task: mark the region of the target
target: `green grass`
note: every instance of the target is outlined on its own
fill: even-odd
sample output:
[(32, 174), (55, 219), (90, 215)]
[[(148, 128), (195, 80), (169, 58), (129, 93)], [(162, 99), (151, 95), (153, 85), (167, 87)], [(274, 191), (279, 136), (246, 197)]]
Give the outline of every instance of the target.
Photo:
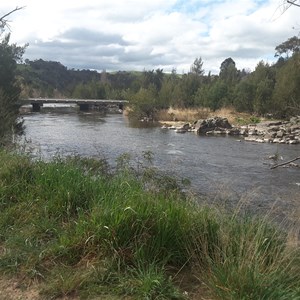
[(255, 116), (252, 116), (248, 118), (244, 118), (238, 117), (236, 118), (235, 121), (238, 125), (242, 125), (255, 124), (260, 123), (261, 119), (260, 118)]
[[(65, 159), (58, 158), (51, 162), (33, 161), (27, 157), (0, 151), (0, 249), (0, 269), (2, 273), (22, 277), (25, 281), (40, 280), (41, 292), (49, 298), (75, 295), (83, 299), (92, 299), (96, 297), (139, 299), (187, 299), (192, 291), (202, 284), (206, 285), (205, 294), (212, 299), (300, 299), (300, 256), (298, 248), (291, 248), (286, 244), (287, 235), (266, 221), (248, 217), (234, 216), (216, 209), (200, 206), (183, 194), (174, 178), (167, 177), (152, 168), (149, 153), (144, 153), (144, 159), (134, 168), (128, 154), (118, 158), (116, 170), (109, 167), (106, 161), (73, 157)], [(180, 273), (189, 274), (185, 282), (179, 282)], [(187, 283), (190, 276), (197, 278), (199, 282)]]

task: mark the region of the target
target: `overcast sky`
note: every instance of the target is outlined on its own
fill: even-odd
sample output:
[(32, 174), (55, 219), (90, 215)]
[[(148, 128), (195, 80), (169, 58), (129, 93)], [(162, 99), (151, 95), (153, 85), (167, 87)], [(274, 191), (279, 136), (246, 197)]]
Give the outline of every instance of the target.
[(232, 57), (239, 69), (245, 68), (253, 70), (261, 59), (270, 63), (274, 61), (274, 47), (300, 32), (300, 8), (292, 7), (282, 14), (282, 0), (179, 0), (23, 0), (0, 0), (0, 17), (17, 6), (27, 7), (9, 16), (11, 32), (11, 41), (19, 44), (30, 43), (23, 58), (33, 60), (41, 58), (45, 60), (59, 61), (69, 68), (115, 71), (122, 70), (150, 70), (160, 68), (169, 73), (175, 67), (178, 73), (188, 72), (196, 57), (202, 57), (205, 72), (218, 73), (220, 65), (225, 58)]

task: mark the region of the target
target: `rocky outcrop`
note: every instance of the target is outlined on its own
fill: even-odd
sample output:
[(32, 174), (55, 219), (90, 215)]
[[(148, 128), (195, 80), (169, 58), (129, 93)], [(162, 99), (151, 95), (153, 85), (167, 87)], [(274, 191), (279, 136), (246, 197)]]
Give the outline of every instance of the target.
[(215, 117), (207, 119), (197, 121), (192, 125), (193, 130), (197, 132), (197, 134), (226, 134), (226, 130), (231, 129), (232, 129), (232, 127), (227, 118)]
[(188, 131), (193, 131), (200, 135), (221, 135), (244, 136), (244, 140), (253, 142), (262, 143), (298, 144), (300, 144), (300, 116), (291, 118), (289, 121), (273, 121), (263, 122), (256, 124), (251, 124), (243, 126), (233, 126), (229, 123), (227, 118), (217, 117), (206, 119), (201, 119), (195, 122), (191, 125), (187, 123), (179, 127), (172, 126), (170, 127), (166, 126), (162, 128), (174, 129), (177, 133), (184, 133)]
[(237, 136), (241, 135), (245, 137), (245, 141), (248, 141), (262, 143), (270, 143), (293, 144), (300, 144), (300, 116), (293, 117), (288, 121), (272, 121), (264, 122), (256, 124), (251, 124), (244, 126), (232, 126), (226, 118), (216, 117), (204, 120), (199, 120), (193, 124), (192, 129), (199, 134), (213, 135), (217, 135), (224, 134)]
[(292, 117), (289, 121), (263, 122), (256, 125), (248, 126), (245, 136), (245, 141), (257, 142), (262, 143), (269, 143), (292, 144), (300, 144), (300, 116), (296, 117)]

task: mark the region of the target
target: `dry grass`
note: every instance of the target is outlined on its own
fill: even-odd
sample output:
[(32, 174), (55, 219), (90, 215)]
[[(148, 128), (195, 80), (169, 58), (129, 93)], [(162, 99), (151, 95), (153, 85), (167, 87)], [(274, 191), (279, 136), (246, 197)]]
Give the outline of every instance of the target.
[(170, 108), (166, 110), (161, 110), (158, 114), (158, 119), (162, 121), (177, 121), (188, 122), (192, 122), (199, 119), (206, 119), (209, 115), (210, 112), (209, 109), (190, 109), (192, 108), (186, 109), (178, 109)]
[(198, 108), (176, 109), (172, 107), (166, 110), (161, 110), (158, 114), (158, 119), (162, 122), (193, 122), (200, 119), (205, 119), (216, 116), (223, 117), (227, 118), (231, 124), (235, 124), (238, 118), (243, 119), (250, 119), (251, 115), (244, 113), (240, 113), (234, 110), (234, 108), (222, 108), (216, 111), (212, 111), (207, 108)]

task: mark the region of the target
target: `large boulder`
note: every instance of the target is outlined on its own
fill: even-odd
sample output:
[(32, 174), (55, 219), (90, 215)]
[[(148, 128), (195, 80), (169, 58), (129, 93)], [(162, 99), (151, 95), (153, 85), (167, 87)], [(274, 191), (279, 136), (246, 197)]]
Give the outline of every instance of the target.
[(195, 131), (199, 134), (206, 134), (207, 132), (216, 131), (222, 131), (225, 129), (231, 129), (232, 127), (227, 118), (215, 117), (207, 119), (204, 120), (202, 119), (194, 123), (194, 127)]

